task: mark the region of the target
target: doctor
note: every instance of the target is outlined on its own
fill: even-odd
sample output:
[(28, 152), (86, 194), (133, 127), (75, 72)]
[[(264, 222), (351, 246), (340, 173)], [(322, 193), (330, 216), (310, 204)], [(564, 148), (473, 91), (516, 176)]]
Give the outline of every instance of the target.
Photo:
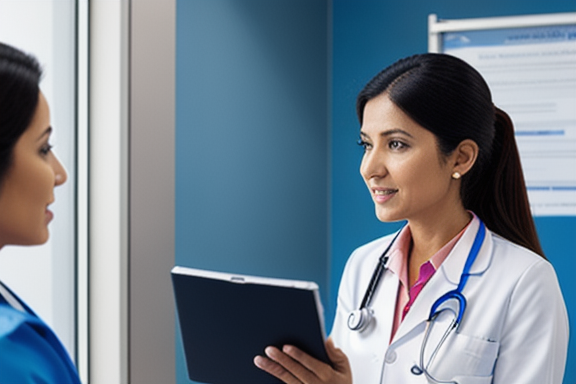
[(350, 257), (342, 277), (334, 326), (326, 347), (333, 364), (326, 365), (292, 346), (266, 348), (265, 356), (255, 357), (255, 365), (288, 383), (407, 384), (411, 383), (506, 384), (561, 384), (565, 368), (568, 338), (568, 320), (565, 306), (554, 270), (543, 254), (531, 215), (512, 123), (506, 113), (493, 106), (489, 89), (479, 73), (460, 59), (440, 54), (423, 54), (402, 59), (375, 76), (360, 93), (357, 100), (357, 111), (361, 126), (359, 143), (364, 149), (360, 172), (374, 201), (377, 218), (384, 222), (407, 221), (398, 233), (378, 239), (357, 249)]
[[(0, 249), (6, 245), (33, 245), (45, 243), (49, 236), (48, 225), (54, 214), (47, 208), (54, 200), (54, 188), (64, 183), (67, 177), (65, 170), (51, 149), (50, 138), (52, 130), (48, 105), (38, 86), (41, 76), (41, 70), (35, 59), (10, 46), (0, 43)], [(51, 329), (20, 299), (0, 281), (0, 384), (79, 384), (80, 380), (75, 367), (63, 346)]]

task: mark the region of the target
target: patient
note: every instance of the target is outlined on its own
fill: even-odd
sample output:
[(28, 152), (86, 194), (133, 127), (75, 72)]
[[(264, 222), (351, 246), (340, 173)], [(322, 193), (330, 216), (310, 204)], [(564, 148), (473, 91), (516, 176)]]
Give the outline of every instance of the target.
[[(50, 138), (53, 128), (50, 124), (50, 111), (46, 100), (39, 88), (41, 69), (36, 59), (13, 47), (0, 43), (0, 249), (7, 245), (36, 245), (45, 243), (49, 237), (48, 225), (54, 217), (48, 206), (54, 202), (54, 188), (64, 183), (67, 178), (66, 171), (51, 149)], [(80, 383), (76, 368), (65, 349), (51, 329), (20, 299), (6, 286), (0, 282), (0, 384), (33, 383), (61, 384)]]

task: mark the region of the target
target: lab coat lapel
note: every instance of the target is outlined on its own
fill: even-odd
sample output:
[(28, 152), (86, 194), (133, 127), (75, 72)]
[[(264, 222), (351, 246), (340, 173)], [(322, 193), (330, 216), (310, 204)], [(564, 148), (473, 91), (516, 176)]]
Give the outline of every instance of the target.
[[(480, 225), (479, 219), (475, 218), (450, 253), (435, 275), (439, 275), (438, 271), (451, 283), (455, 285), (454, 288), (458, 285), (466, 261)], [(492, 255), (492, 250), (493, 244), (491, 232), (486, 227), (486, 233), (478, 255), (470, 270), (470, 275), (478, 275), (483, 273), (489, 267)]]
[[(378, 323), (379, 335), (380, 337), (377, 343), (390, 343), (394, 319), (394, 316), (390, 316), (390, 314), (394, 314), (395, 312), (399, 286), (400, 286), (399, 277), (394, 273), (387, 271), (384, 274), (379, 288), (373, 298), (373, 302), (379, 304), (373, 306), (374, 318)], [(393, 250), (390, 255), (390, 259), (388, 265), (392, 262), (395, 257), (400, 257), (399, 250)]]
[(393, 327), (394, 317), (389, 315), (390, 314), (395, 312), (396, 304), (396, 299), (398, 295), (398, 290), (400, 285), (399, 280), (397, 275), (391, 273), (385, 274), (382, 284), (382, 290), (378, 293), (382, 293), (384, 297), (375, 299), (383, 303), (380, 314), (376, 309), (373, 317), (382, 323), (381, 325), (383, 330), (383, 340), (387, 345), (390, 341)]
[[(450, 253), (444, 262), (424, 287), (413, 304), (397, 331), (392, 342), (393, 343), (400, 341), (404, 337), (409, 335), (412, 330), (421, 325), (428, 319), (432, 305), (437, 299), (445, 293), (456, 288), (459, 282), (462, 271), (480, 224), (479, 220), (475, 218)], [(492, 240), (490, 231), (486, 230), (486, 234), (478, 255), (471, 269), (471, 275), (481, 274), (487, 269), (490, 263), (492, 251)]]

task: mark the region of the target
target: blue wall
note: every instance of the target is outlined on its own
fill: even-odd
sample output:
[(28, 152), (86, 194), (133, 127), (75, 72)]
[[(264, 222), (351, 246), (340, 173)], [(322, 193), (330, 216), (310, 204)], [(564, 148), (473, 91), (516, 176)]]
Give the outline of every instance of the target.
[[(328, 264), (328, 117), (328, 12), (325, 0), (182, 0), (177, 2), (176, 195), (176, 264), (193, 267), (248, 274), (312, 280), (321, 284), (323, 298), (327, 298)], [(188, 383), (179, 335), (177, 341), (177, 383)]]
[[(331, 280), (331, 303), (335, 302), (335, 293), (344, 264), (351, 251), (359, 245), (393, 230), (398, 226), (378, 222), (373, 212), (373, 204), (358, 173), (361, 151), (355, 144), (358, 137), (358, 126), (354, 108), (356, 95), (367, 81), (379, 71), (401, 57), (427, 51), (427, 19), (429, 14), (434, 13), (440, 18), (449, 19), (472, 18), (576, 11), (576, 2), (572, 0), (483, 0), (438, 0), (434, 1), (420, 0), (386, 1), (378, 0), (333, 0), (332, 113), (331, 170), (331, 253), (332, 257)], [(563, 218), (536, 218), (536, 224), (545, 252), (556, 268), (568, 307), (572, 330), (576, 330), (576, 288), (574, 280), (570, 275), (576, 267), (576, 217)], [(576, 384), (576, 343), (572, 337), (569, 352), (565, 383)]]

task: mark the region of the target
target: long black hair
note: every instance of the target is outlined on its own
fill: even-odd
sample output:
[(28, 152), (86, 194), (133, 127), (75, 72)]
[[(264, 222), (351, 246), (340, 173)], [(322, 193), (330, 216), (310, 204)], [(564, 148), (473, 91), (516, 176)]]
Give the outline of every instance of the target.
[(477, 143), (479, 150), (478, 158), (471, 170), (462, 177), (461, 196), (465, 208), (476, 213), (490, 229), (511, 241), (532, 250), (544, 257), (530, 210), (520, 159), (514, 136), (512, 121), (506, 113), (493, 105), (490, 89), (482, 77), (472, 66), (453, 56), (442, 54), (420, 54), (401, 59), (376, 75), (358, 95), (356, 107), (358, 117), (361, 125), (366, 102), (386, 92), (392, 102), (420, 125), (434, 134), (441, 152), (448, 156), (464, 139), (470, 139)]
[(11, 164), (13, 148), (20, 137), (30, 124), (37, 107), (39, 95), (39, 84), (42, 73), (40, 65), (34, 57), (6, 44), (0, 43), (0, 187)]

